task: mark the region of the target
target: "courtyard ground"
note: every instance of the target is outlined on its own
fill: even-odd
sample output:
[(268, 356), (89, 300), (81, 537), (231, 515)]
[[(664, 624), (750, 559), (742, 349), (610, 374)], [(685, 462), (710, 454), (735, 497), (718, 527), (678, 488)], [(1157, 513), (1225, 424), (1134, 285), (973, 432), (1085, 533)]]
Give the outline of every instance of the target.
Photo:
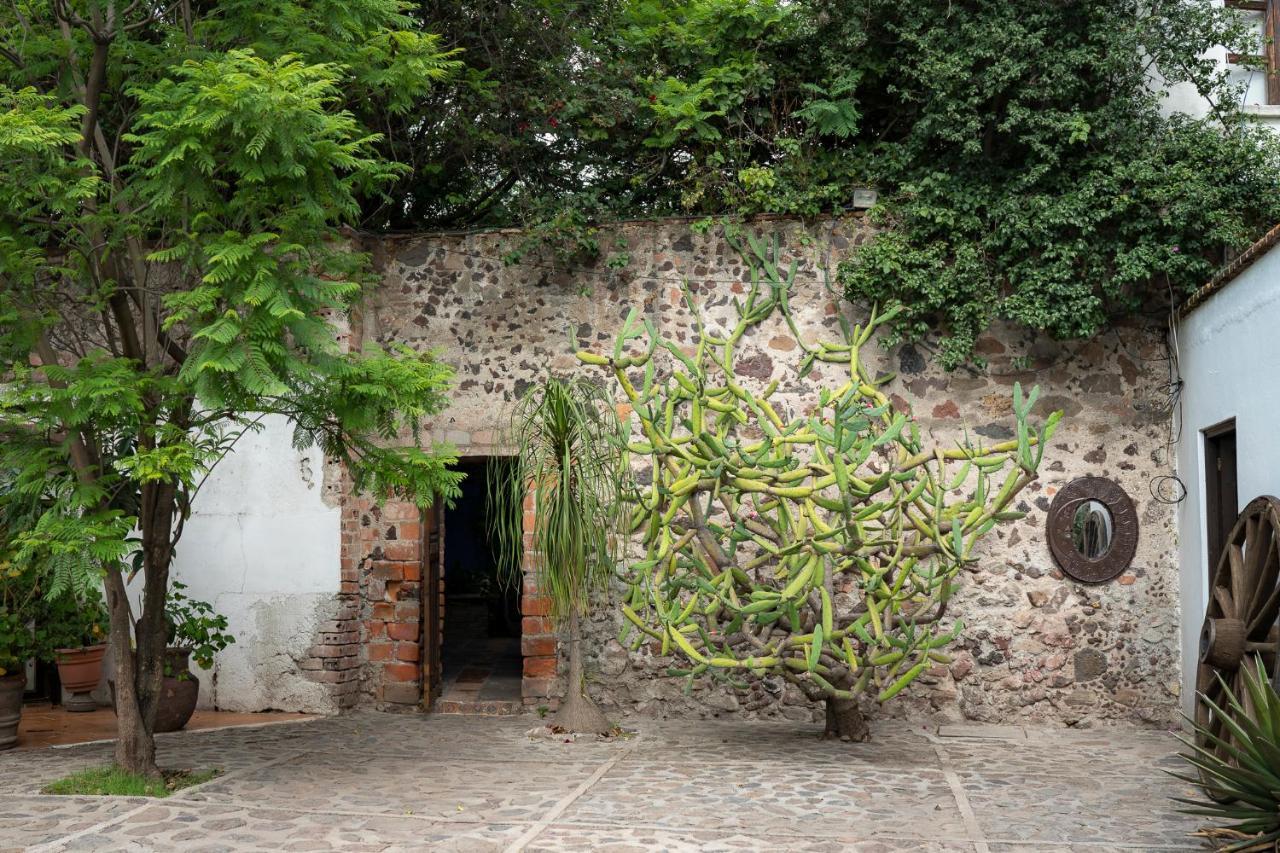
[(384, 715), (368, 712), (311, 721), (160, 736), (160, 760), (165, 768), (222, 768), (222, 776), (164, 800), (44, 796), (38, 790), (51, 779), (109, 760), (110, 744), (0, 752), (0, 850), (459, 850), (649, 850), (892, 851), (908, 850), (1028, 853), (1197, 848), (1193, 820), (1178, 814), (1168, 797), (1188, 788), (1160, 771), (1176, 767), (1176, 742), (1169, 734), (1126, 727), (1085, 730), (957, 727), (940, 730), (891, 722), (877, 727), (873, 744), (821, 742), (814, 727), (769, 723), (634, 720), (635, 736), (615, 741), (567, 743), (527, 737), (537, 718)]

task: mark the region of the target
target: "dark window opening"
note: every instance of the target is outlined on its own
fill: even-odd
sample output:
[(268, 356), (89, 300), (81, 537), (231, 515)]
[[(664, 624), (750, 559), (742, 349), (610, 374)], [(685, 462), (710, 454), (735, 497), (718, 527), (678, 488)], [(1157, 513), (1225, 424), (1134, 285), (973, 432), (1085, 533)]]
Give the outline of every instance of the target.
[(1205, 479), (1208, 577), (1211, 583), (1224, 547), (1238, 516), (1236, 442), (1235, 420), (1233, 419), (1204, 431), (1205, 451)]
[(443, 686), (444, 698), (459, 701), (519, 701), (522, 672), (520, 596), (519, 584), (503, 584), (498, 573), (498, 546), (490, 526), (492, 508), (488, 493), (490, 466), (505, 464), (501, 458), (460, 459), (459, 466), (467, 475), (462, 484), (462, 494), (453, 507), (444, 510), (445, 541), (443, 567), (444, 594)]

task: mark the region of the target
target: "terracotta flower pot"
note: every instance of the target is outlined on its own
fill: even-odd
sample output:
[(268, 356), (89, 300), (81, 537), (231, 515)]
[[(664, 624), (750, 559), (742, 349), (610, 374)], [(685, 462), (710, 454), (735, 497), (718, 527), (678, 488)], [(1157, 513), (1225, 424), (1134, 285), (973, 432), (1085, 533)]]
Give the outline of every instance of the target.
[[(198, 699), (199, 682), (189, 669), (189, 650), (169, 646), (165, 654), (165, 673), (162, 682), (153, 732), (159, 733), (177, 731), (185, 727), (194, 713)], [(111, 680), (110, 685), (113, 707), (115, 703), (115, 682)]]
[(70, 695), (65, 703), (66, 710), (74, 712), (84, 712), (96, 710), (96, 704), (89, 695), (97, 686), (101, 678), (103, 657), (107, 646), (102, 644), (77, 649), (60, 649), (56, 651), (59, 676), (63, 686)]
[(26, 684), (26, 674), (20, 672), (0, 677), (0, 751), (16, 746), (18, 727), (22, 709), (23, 696)]
[(198, 700), (199, 682), (189, 669), (189, 650), (171, 647), (166, 650), (166, 673), (163, 679), (154, 730), (158, 732), (169, 732), (181, 730), (192, 717)]

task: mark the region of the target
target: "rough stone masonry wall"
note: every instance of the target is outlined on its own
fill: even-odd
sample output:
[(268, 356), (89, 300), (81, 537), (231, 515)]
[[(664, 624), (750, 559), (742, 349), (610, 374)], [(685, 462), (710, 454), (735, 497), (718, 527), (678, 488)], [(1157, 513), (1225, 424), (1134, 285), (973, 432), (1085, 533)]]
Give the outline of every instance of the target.
[[(1003, 327), (978, 342), (987, 366), (945, 373), (930, 359), (928, 343), (879, 351), (880, 370), (899, 374), (886, 388), (900, 406), (910, 404), (924, 434), (954, 444), (967, 430), (994, 441), (1011, 435), (1010, 393), (1014, 381), (1042, 386), (1039, 416), (1061, 407), (1067, 416), (1047, 453), (1041, 478), (1022, 494), (1026, 519), (1004, 526), (984, 540), (977, 565), (965, 575), (953, 611), (964, 619), (968, 633), (949, 667), (937, 666), (884, 713), (995, 721), (1048, 720), (1072, 724), (1119, 717), (1165, 723), (1176, 718), (1178, 686), (1178, 597), (1173, 514), (1148, 491), (1151, 479), (1166, 470), (1167, 423), (1150, 405), (1167, 374), (1158, 330), (1123, 325), (1084, 342), (1057, 343)], [(603, 351), (634, 304), (666, 335), (689, 339), (689, 321), (677, 291), (685, 278), (711, 317), (728, 318), (732, 295), (743, 292), (747, 268), (717, 229), (703, 234), (684, 220), (622, 223), (600, 238), (603, 246), (624, 242), (631, 261), (618, 272), (600, 264), (567, 268), (544, 256), (505, 266), (501, 259), (516, 237), (508, 232), (388, 238), (370, 245), (385, 281), (363, 321), (363, 338), (435, 350), (458, 370), (451, 407), (428, 426), (433, 438), (454, 444), (463, 455), (497, 455), (499, 413), (519, 392), (549, 373), (582, 370), (571, 353), (579, 346)], [(700, 687), (685, 696), (682, 682), (662, 675), (673, 662), (646, 645), (633, 653), (616, 643), (620, 622), (615, 606), (604, 606), (591, 623), (589, 674), (592, 694), (613, 712), (665, 715), (742, 715), (808, 719), (818, 712), (792, 689)], [(1114, 477), (1134, 500), (1140, 520), (1139, 550), (1130, 569), (1111, 583), (1089, 587), (1064, 578), (1049, 555), (1044, 536), (1045, 514), (1057, 489), (1085, 474)], [(867, 238), (868, 228), (859, 217), (807, 225), (787, 220), (758, 220), (747, 225), (761, 235), (779, 234), (784, 256), (800, 262), (791, 303), (802, 335), (836, 337), (840, 312), (856, 323), (860, 312), (833, 292), (835, 265)], [(781, 399), (794, 413), (814, 398), (825, 380), (819, 368), (801, 383), (792, 379), (799, 349), (782, 322), (768, 322), (753, 333), (739, 352), (740, 370), (760, 380), (783, 377)], [(380, 561), (368, 561), (362, 585), (379, 586)]]

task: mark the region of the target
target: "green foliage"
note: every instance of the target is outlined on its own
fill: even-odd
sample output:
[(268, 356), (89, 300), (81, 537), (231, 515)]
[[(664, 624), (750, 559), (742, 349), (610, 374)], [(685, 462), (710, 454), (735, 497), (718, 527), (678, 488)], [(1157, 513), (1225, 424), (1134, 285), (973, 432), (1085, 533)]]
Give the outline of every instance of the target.
[(127, 772), (115, 767), (98, 767), (79, 771), (45, 785), (41, 790), (42, 794), (94, 796), (127, 796), (164, 798), (179, 790), (209, 781), (219, 775), (220, 770), (194, 771), (166, 771), (160, 779)]
[[(1056, 4), (1033, 0), (643, 0), (486, 2), (472, 4), (419, 3), (422, 21), (464, 49), (465, 72), (426, 116), (420, 151), (443, 154), (449, 166), (437, 174), (421, 169), (397, 188), (402, 228), (426, 223), (524, 225), (531, 230), (517, 249), (526, 255), (541, 246), (567, 261), (603, 251), (594, 228), (607, 219), (670, 214), (729, 216), (766, 212), (809, 216), (848, 209), (858, 186), (878, 188), (880, 236), (861, 247), (840, 275), (850, 299), (903, 304), (891, 324), (900, 337), (941, 333), (940, 358), (949, 366), (969, 358), (975, 340), (992, 321), (1005, 318), (1062, 337), (1091, 336), (1113, 316), (1169, 304), (1203, 283), (1224, 258), (1280, 220), (1280, 141), (1240, 113), (1240, 94), (1215, 62), (1217, 44), (1244, 55), (1260, 53), (1256, 33), (1216, 0), (1090, 0)], [(1169, 114), (1160, 84), (1203, 95), (1211, 106), (1203, 118)]]
[[(692, 665), (684, 674), (729, 679), (774, 675), (793, 682), (811, 699), (851, 699), (866, 690), (882, 702), (890, 700), (935, 662), (947, 662), (944, 650), (964, 629), (944, 616), (961, 567), (975, 560), (974, 546), (999, 523), (1021, 516), (1007, 508), (1035, 475), (1061, 412), (1036, 429), (1029, 421), (1038, 394), (1014, 389), (1015, 439), (987, 447), (977, 440), (951, 448), (926, 446), (911, 416), (896, 411), (858, 355), (898, 309), (876, 312), (841, 341), (813, 343), (794, 324), (789, 307), (796, 264), (782, 268), (776, 240), (771, 248), (746, 235), (749, 246), (740, 249), (751, 272), (751, 288), (736, 306), (737, 321), (715, 333), (686, 293), (694, 324), (690, 354), (632, 311), (609, 356), (580, 352), (580, 360), (609, 368), (634, 410), (639, 425), (629, 450), (648, 462), (629, 488), (631, 530), (643, 540), (644, 556), (631, 564), (631, 597), (623, 609), (633, 646), (658, 639), (664, 653), (682, 654)], [(845, 374), (841, 384), (824, 387), (798, 418), (783, 419), (787, 409), (769, 402), (780, 382), (756, 390), (736, 372), (739, 348), (766, 320), (781, 317), (802, 349), (796, 377), (804, 377), (819, 362), (826, 376)]]
[(32, 622), (39, 616), (39, 607), (42, 601), (38, 586), (34, 581), (33, 573), (4, 560), (0, 562), (0, 677), (19, 671), (26, 660), (39, 656), (42, 649)]
[(228, 624), (226, 617), (215, 612), (210, 603), (192, 599), (185, 594), (186, 585), (178, 581), (171, 581), (165, 607), (168, 646), (188, 650), (196, 664), (202, 668), (207, 669), (212, 666), (214, 655), (235, 642), (235, 638), (226, 632)]
[(101, 595), (101, 572), (86, 552), (70, 547), (31, 549), (28, 537), (33, 527), (59, 517), (48, 512), (52, 502), (44, 494), (22, 500), (13, 495), (15, 471), (0, 478), (0, 662), (0, 675), (19, 670), (26, 660), (54, 661), (56, 648), (77, 648), (103, 642), (108, 628)]
[[(606, 588), (615, 571), (615, 526), (623, 460), (618, 421), (611, 397), (600, 387), (581, 379), (551, 378), (529, 389), (512, 410), (504, 444), (515, 451), (508, 464), (490, 466), (489, 492), (495, 509), (491, 529), (499, 544), (500, 570), (508, 583), (522, 583), (523, 536), (532, 534), (531, 550), (537, 554), (534, 572), (537, 590), (549, 600), (551, 617), (559, 623), (574, 614), (585, 615), (589, 610), (592, 595)], [(533, 500), (526, 513), (527, 495)]]
[(1199, 773), (1199, 778), (1175, 773), (1175, 777), (1206, 788), (1216, 802), (1177, 798), (1187, 813), (1206, 817), (1211, 822), (1199, 833), (1217, 841), (1223, 850), (1236, 851), (1273, 849), (1280, 840), (1280, 698), (1276, 685), (1269, 681), (1261, 658), (1243, 662), (1244, 688), (1238, 696), (1224, 681), (1222, 698), (1217, 703), (1202, 694), (1199, 698), (1209, 712), (1209, 725), (1193, 724), (1198, 737), (1195, 742), (1183, 740), (1190, 751), (1181, 757)]
[(588, 115), (583, 65), (597, 58), (591, 42), (609, 24), (615, 3), (611, 0), (419, 0), (406, 10), (421, 31), (440, 34), (442, 44), (457, 50), (458, 72), (431, 90), (388, 127), (384, 144), (395, 159), (412, 169), (394, 189), (394, 203), (365, 200), (366, 222), (398, 228), (411, 228), (545, 222), (573, 209), (596, 209), (596, 205), (562, 203), (591, 183), (583, 171), (597, 156), (586, 147), (583, 140), (606, 140), (611, 129), (605, 117)]
[(46, 641), (54, 650), (65, 649), (77, 649), (106, 643), (109, 628), (108, 617), (101, 591), (92, 588), (84, 591), (70, 591), (48, 598), (36, 619), (38, 632), (43, 632)]
[[(409, 169), (391, 160), (383, 131), (456, 67), (434, 36), (418, 32), (398, 0), (315, 3), (222, 1), (206, 4), (131, 4), (109, 12), (99, 3), (27, 2), (0, 9), (0, 391), (0, 468), (15, 473), (0, 503), (40, 509), (6, 536), (13, 566), (50, 573), (54, 589), (83, 591), (94, 575), (105, 580), (116, 651), (134, 649), (142, 704), (157, 689), (166, 628), (163, 603), (174, 548), (206, 476), (245, 433), (273, 415), (291, 422), (297, 447), (318, 446), (349, 475), (354, 488), (430, 503), (459, 493), (450, 450), (420, 446), (420, 422), (444, 407), (452, 372), (428, 353), (372, 346), (348, 352), (341, 327), (374, 276), (341, 228), (359, 222), (363, 204), (379, 199)], [(123, 587), (123, 573), (144, 572), (143, 613), (132, 613)], [(198, 656), (218, 647), (212, 635), (192, 638)]]
[(768, 0), (687, 0), (679, 2), (636, 1), (619, 4), (613, 26), (599, 43), (605, 60), (593, 68), (591, 91), (608, 94), (592, 103), (592, 112), (616, 115), (608, 149), (603, 152), (612, 191), (627, 207), (671, 213), (742, 213), (769, 212), (810, 214), (844, 206), (861, 170), (857, 162), (865, 155), (844, 143), (861, 132), (861, 110), (856, 97), (863, 70), (858, 66), (863, 12), (850, 10), (842, 16), (824, 16), (822, 4), (791, 4)]
[[(1113, 315), (1180, 298), (1205, 281), (1222, 262), (1224, 247), (1240, 248), (1280, 217), (1274, 189), (1280, 172), (1280, 150), (1273, 135), (1238, 115), (1239, 95), (1202, 55), (1210, 44), (1226, 44), (1247, 53), (1249, 39), (1233, 12), (1201, 3), (1158, 3), (1146, 8), (1125, 2), (1092, 2), (1073, 5), (978, 2), (961, 4), (935, 16), (898, 14), (878, 18), (880, 37), (900, 45), (885, 92), (903, 132), (894, 135), (893, 153), (875, 161), (875, 176), (886, 202), (876, 219), (889, 230), (844, 265), (841, 279), (854, 299), (876, 299), (890, 291), (907, 309), (895, 324), (899, 333), (917, 337), (942, 320), (942, 361), (951, 367), (968, 358), (977, 336), (996, 318), (1009, 319), (1063, 338), (1093, 335)], [(1162, 114), (1162, 95), (1147, 84), (1153, 68), (1172, 83), (1188, 82), (1219, 106), (1204, 119)]]

